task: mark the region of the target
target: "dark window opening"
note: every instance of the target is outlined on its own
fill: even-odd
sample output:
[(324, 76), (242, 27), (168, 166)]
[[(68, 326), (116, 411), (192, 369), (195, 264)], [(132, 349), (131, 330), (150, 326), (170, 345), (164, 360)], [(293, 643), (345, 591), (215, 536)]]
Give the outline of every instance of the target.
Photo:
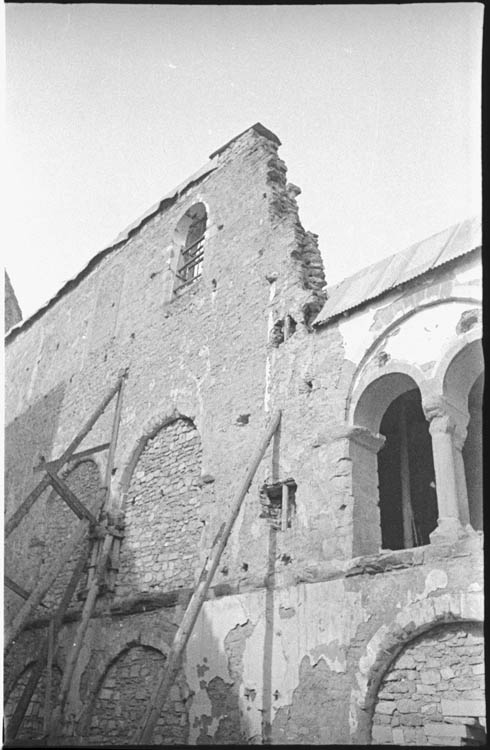
[(194, 281), (201, 276), (204, 253), (204, 236), (206, 229), (207, 218), (204, 208), (202, 204), (198, 204), (194, 213), (189, 212), (186, 216), (191, 222), (187, 230), (184, 244), (181, 248), (176, 272), (177, 282), (175, 289), (176, 292)]
[(277, 320), (271, 331), (270, 338), (270, 342), (272, 346), (277, 347), (293, 335), (296, 331), (297, 325), (296, 320), (289, 314), (283, 319)]
[(378, 454), (378, 467), (382, 547), (386, 549), (401, 549), (430, 544), (429, 535), (436, 529), (438, 513), (434, 474), (431, 437), (422, 407), (419, 389), (413, 389), (402, 394), (392, 402), (386, 411), (381, 422), (380, 431), (386, 438), (385, 444)]
[(268, 519), (273, 527), (284, 531), (292, 526), (292, 520), (296, 512), (296, 507), (295, 496), (297, 485), (294, 479), (289, 478), (281, 482), (277, 482), (269, 484), (264, 484), (260, 493), (260, 498), (262, 507), (262, 511), (259, 517)]

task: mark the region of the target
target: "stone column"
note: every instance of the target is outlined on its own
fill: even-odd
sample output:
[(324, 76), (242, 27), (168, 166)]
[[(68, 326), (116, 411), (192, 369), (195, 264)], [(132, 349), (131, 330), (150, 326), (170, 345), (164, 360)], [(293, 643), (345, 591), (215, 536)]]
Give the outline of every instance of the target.
[(450, 416), (439, 411), (433, 412), (429, 411), (428, 417), (430, 421), (429, 429), (432, 439), (432, 444), (438, 507), (438, 526), (430, 536), (431, 541), (455, 540), (462, 534), (463, 530), (460, 522), (458, 483), (455, 458), (454, 435), (456, 423)]
[(467, 434), (467, 430), (460, 427), (457, 427), (454, 433), (453, 442), (455, 469), (458, 497), (459, 516), (461, 524), (465, 527), (470, 524), (469, 505), (466, 476), (463, 456), (462, 452), (465, 442)]

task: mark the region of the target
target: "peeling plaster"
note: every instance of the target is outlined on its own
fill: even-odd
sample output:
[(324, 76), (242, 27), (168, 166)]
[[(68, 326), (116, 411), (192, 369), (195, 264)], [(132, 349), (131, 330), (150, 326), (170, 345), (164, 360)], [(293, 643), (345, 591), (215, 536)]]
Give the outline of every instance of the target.
[[(186, 650), (185, 674), (190, 689), (194, 694), (189, 714), (190, 731), (189, 744), (195, 744), (201, 728), (201, 716), (207, 716), (207, 733), (212, 736), (217, 730), (220, 718), (212, 717), (212, 707), (205, 687), (214, 677), (219, 677), (226, 683), (233, 682), (228, 666), (228, 659), (225, 647), (225, 641), (227, 634), (238, 625), (245, 625), (247, 621), (256, 622), (265, 606), (259, 602), (264, 598), (261, 593), (254, 593), (246, 597), (230, 596), (205, 602), (198, 618)], [(257, 672), (260, 676), (260, 660), (256, 659), (260, 650), (254, 654), (254, 681), (250, 680), (244, 669), (243, 682), (248, 688), (258, 689), (255, 684)], [(246, 699), (241, 688), (240, 699), (242, 714), (245, 710)], [(205, 657), (208, 669), (203, 680), (202, 667)], [(247, 712), (247, 718), (249, 721), (251, 712)], [(263, 647), (263, 639), (259, 644)], [(261, 731), (259, 722), (258, 732)], [(252, 637), (256, 636), (255, 630)], [(244, 663), (246, 658), (244, 653)]]

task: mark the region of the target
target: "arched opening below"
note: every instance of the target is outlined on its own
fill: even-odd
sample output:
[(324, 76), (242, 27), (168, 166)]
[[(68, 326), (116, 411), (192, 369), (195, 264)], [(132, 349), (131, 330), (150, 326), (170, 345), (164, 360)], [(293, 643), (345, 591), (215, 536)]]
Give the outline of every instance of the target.
[(474, 383), (470, 391), (468, 399), (468, 409), (470, 417), (467, 429), (467, 437), (462, 451), (465, 471), (468, 500), (470, 523), (475, 530), (483, 530), (483, 493), (482, 438), (482, 405), (484, 376), (482, 372)]
[(416, 388), (407, 391), (396, 397), (386, 410), (381, 421), (380, 433), (386, 437), (385, 444), (378, 454), (379, 502), (382, 544), (383, 549), (400, 549), (429, 544), (429, 536), (437, 525), (438, 510), (435, 486), (431, 436), (422, 408), (420, 390)]

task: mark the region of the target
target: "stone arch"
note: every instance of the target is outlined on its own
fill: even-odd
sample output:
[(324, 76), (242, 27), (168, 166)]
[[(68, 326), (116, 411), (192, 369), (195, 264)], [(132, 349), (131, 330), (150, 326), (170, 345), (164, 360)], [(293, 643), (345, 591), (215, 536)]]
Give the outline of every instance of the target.
[[(100, 745), (129, 744), (145, 713), (149, 701), (160, 679), (165, 668), (167, 652), (146, 643), (132, 641), (128, 643), (107, 661), (85, 713), (80, 731), (83, 741)], [(154, 739), (156, 744), (172, 745), (186, 742), (188, 733), (188, 718), (185, 703), (186, 693), (181, 674), (177, 679), (171, 695), (172, 701), (167, 703), (155, 728)]]
[[(24, 738), (34, 739), (43, 735), (45, 694), (46, 688), (46, 670), (44, 670), (39, 680), (21, 724), (17, 733), (17, 739)], [(29, 661), (11, 683), (4, 700), (4, 713), (5, 731), (8, 732), (8, 726), (18, 702), (34, 668), (36, 661)], [(55, 663), (52, 668), (51, 685), (51, 710), (55, 704), (61, 683), (62, 671)]]
[(418, 367), (406, 363), (394, 362), (383, 368), (383, 373), (366, 377), (365, 381), (361, 381), (353, 396), (349, 411), (351, 423), (357, 426), (365, 427), (374, 434), (378, 433), (382, 417), (391, 402), (404, 392), (417, 387), (422, 392), (426, 384)]
[[(445, 389), (445, 381), (452, 364), (457, 358), (460, 353), (469, 346), (481, 341), (482, 337), (482, 326), (477, 324), (474, 328), (456, 337), (447, 349), (437, 366), (430, 384), (431, 390), (436, 394), (443, 394)], [(481, 350), (481, 342), (480, 344), (480, 352)]]
[[(366, 350), (358, 364), (352, 377), (346, 401), (346, 421), (352, 412), (353, 394), (355, 392), (360, 395), (363, 389), (359, 383), (360, 378), (367, 364), (382, 342), (393, 333), (393, 331), (410, 318), (423, 310), (439, 305), (443, 305), (451, 303), (469, 303), (478, 305), (482, 303), (473, 297), (459, 296), (455, 295), (444, 299), (434, 299), (403, 311), (394, 318), (389, 324), (384, 326), (382, 330), (376, 337)], [(420, 377), (421, 371), (417, 368), (412, 369), (408, 363), (396, 363), (396, 367), (397, 371), (405, 371), (405, 368), (411, 368), (406, 370), (417, 382), (423, 392), (424, 386), (425, 377)], [(384, 372), (395, 371), (391, 369), (394, 366), (388, 362), (384, 369)], [(411, 304), (410, 297), (407, 297), (407, 304)]]
[(173, 412), (148, 423), (147, 428), (134, 447), (123, 476), (122, 509), (125, 514), (125, 536), (121, 546), (120, 569), (117, 586), (117, 594), (123, 596), (164, 588), (179, 588), (193, 585), (195, 569), (199, 559), (199, 549), (203, 527), (200, 517), (200, 501), (202, 450), (200, 434), (193, 420), (181, 414)]
[(422, 410), (420, 389), (416, 380), (409, 373), (414, 369), (406, 366), (403, 371), (393, 371), (369, 380), (353, 406), (349, 453), (352, 463), (353, 515), (353, 555), (376, 553), (380, 547), (395, 549), (429, 543), (428, 535), (435, 527), (437, 520), (437, 500), (432, 486), (434, 478), (431, 443), (426, 419)]
[(135, 430), (129, 449), (126, 453), (121, 462), (121, 473), (119, 483), (116, 489), (115, 495), (118, 500), (120, 508), (124, 504), (131, 479), (137, 463), (148, 441), (152, 438), (164, 427), (180, 418), (192, 420), (200, 430), (199, 421), (196, 415), (196, 410), (193, 408), (182, 411), (172, 404), (164, 407)]
[[(358, 669), (355, 675), (357, 686), (351, 691), (350, 708), (350, 720), (351, 736), (356, 744), (370, 744), (372, 716), (380, 685), (385, 675), (394, 661), (408, 644), (421, 635), (441, 625), (468, 622), (483, 623), (484, 606), (482, 593), (470, 586), (467, 592), (443, 593), (436, 597), (421, 598), (403, 609), (389, 625), (382, 625), (376, 632), (366, 645), (358, 663)], [(427, 592), (446, 588), (448, 580), (447, 575), (443, 570), (434, 569), (427, 575), (425, 587)]]
[(371, 740), (377, 743), (403, 745), (447, 744), (450, 738), (456, 741), (468, 736), (465, 725), (481, 718), (485, 725), (483, 629), (482, 624), (464, 621), (434, 626), (408, 642), (387, 669), (380, 683), (372, 714)]

